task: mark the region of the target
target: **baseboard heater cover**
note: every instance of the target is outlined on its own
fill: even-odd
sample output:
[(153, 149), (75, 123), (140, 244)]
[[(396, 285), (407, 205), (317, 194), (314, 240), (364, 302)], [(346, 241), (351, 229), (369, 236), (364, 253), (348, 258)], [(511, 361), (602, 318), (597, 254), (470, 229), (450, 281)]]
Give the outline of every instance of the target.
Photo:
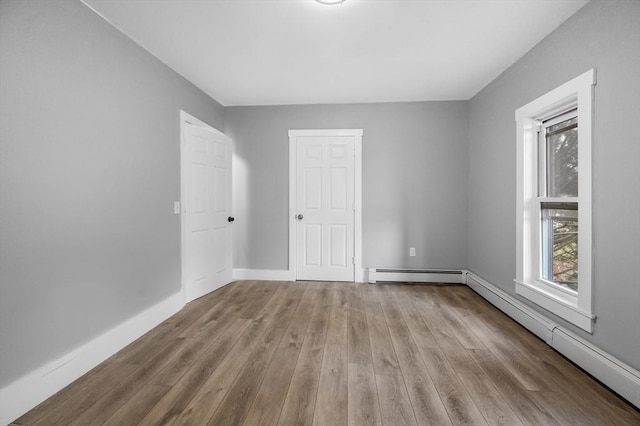
[(640, 409), (640, 372), (606, 352), (560, 326), (489, 282), (469, 271), (466, 271), (466, 284), (473, 290), (489, 302), (533, 333), (545, 341), (552, 347), (609, 387), (636, 407)]
[(464, 283), (465, 276), (462, 270), (438, 269), (423, 269), (401, 268), (368, 268), (368, 280), (370, 283), (383, 282), (425, 282), (448, 283)]

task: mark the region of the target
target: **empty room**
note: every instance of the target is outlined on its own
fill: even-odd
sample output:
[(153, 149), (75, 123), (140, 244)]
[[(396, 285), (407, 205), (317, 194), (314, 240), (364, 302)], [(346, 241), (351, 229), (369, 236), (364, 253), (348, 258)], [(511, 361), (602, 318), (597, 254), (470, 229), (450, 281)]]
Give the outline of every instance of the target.
[(0, 0), (0, 425), (639, 425), (640, 419), (640, 0)]

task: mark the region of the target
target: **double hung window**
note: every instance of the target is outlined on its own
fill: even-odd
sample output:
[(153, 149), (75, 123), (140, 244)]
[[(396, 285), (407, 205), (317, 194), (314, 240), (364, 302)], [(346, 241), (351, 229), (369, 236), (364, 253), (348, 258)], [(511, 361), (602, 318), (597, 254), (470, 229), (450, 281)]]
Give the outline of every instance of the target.
[(572, 110), (542, 122), (538, 134), (538, 144), (539, 150), (538, 161), (540, 169), (538, 187), (538, 195), (540, 214), (540, 251), (540, 276), (546, 283), (568, 291), (578, 293), (578, 213), (579, 209), (578, 196), (578, 123), (577, 110)]
[(588, 331), (592, 331), (593, 316), (591, 306), (591, 253), (592, 249), (591, 226), (591, 159), (592, 93), (596, 74), (592, 70), (516, 110), (518, 155), (517, 227), (518, 225), (516, 293)]

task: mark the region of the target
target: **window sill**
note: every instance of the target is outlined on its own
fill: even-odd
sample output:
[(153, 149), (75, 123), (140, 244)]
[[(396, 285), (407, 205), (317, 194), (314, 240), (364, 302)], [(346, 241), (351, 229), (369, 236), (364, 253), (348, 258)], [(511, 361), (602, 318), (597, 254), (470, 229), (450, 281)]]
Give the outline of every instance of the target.
[(577, 298), (568, 295), (562, 298), (554, 294), (539, 286), (514, 280), (516, 287), (516, 293), (543, 308), (588, 332), (592, 334), (595, 316), (589, 312), (585, 312), (577, 306)]

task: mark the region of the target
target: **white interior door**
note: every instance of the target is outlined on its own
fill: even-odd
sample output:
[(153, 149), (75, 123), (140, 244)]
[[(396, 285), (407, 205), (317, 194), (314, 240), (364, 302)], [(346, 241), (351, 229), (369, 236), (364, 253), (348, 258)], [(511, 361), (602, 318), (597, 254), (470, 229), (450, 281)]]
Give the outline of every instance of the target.
[(231, 281), (232, 277), (231, 203), (231, 177), (232, 143), (225, 135), (212, 129), (185, 123), (184, 143), (182, 152), (183, 206), (183, 274), (185, 298), (189, 301), (208, 293)]
[(354, 138), (339, 136), (298, 136), (296, 144), (296, 221), (296, 280), (354, 281)]

